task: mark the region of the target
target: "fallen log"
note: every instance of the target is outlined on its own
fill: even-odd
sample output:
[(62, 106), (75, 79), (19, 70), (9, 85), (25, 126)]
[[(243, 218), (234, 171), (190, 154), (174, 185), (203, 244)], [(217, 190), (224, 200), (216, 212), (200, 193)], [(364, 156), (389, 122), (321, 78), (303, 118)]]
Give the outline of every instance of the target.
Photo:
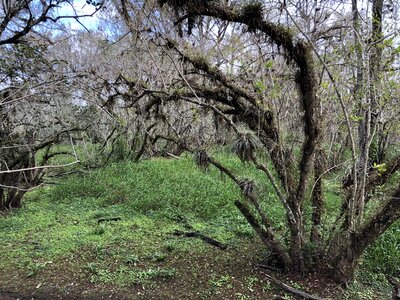
[(313, 300), (324, 300), (324, 298), (319, 297), (300, 290), (286, 284), (272, 276), (268, 274), (264, 273), (263, 272), (264, 275), (267, 279), (278, 287), (282, 289), (287, 292), (288, 292), (296, 296), (300, 297), (304, 299)]
[(192, 237), (196, 237), (201, 239), (206, 242), (222, 250), (225, 250), (227, 247), (228, 246), (216, 240), (201, 233), (195, 231), (193, 232), (185, 232), (177, 230), (176, 230), (171, 234), (178, 236)]

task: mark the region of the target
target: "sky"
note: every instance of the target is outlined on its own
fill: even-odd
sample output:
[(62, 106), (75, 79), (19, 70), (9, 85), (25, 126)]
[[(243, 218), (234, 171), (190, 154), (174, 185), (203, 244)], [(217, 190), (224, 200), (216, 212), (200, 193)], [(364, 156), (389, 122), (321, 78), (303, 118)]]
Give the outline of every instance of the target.
[[(60, 15), (89, 15), (95, 12), (96, 8), (89, 4), (87, 4), (85, 0), (72, 0), (72, 5), (64, 3), (62, 7), (58, 9), (57, 14)], [(96, 29), (98, 25), (98, 19), (95, 15), (91, 17), (87, 17), (79, 18), (79, 20), (88, 30)], [(63, 23), (70, 26), (71, 30), (80, 30), (84, 29), (82, 25), (74, 19), (63, 19)]]

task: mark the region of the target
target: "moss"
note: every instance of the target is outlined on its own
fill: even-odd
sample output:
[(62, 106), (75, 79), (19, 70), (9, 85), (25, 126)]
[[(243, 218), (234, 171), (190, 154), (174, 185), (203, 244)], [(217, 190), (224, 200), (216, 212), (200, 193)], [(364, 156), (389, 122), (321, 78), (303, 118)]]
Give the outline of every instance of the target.
[(263, 4), (259, 1), (255, 0), (253, 0), (243, 6), (241, 10), (242, 19), (248, 26), (249, 31), (252, 32), (261, 27), (261, 23), (263, 22), (264, 8)]
[(205, 57), (201, 56), (195, 56), (190, 59), (190, 62), (197, 68), (205, 70), (209, 70), (209, 63)]
[[(180, 36), (183, 36), (182, 23), (185, 20), (187, 20), (187, 31), (188, 35), (191, 35), (192, 31), (198, 24), (202, 22), (202, 18), (199, 13), (200, 12), (207, 7), (209, 0), (192, 0), (188, 1), (180, 0), (158, 0), (158, 4), (162, 7), (166, 4), (170, 7), (175, 11), (175, 16), (177, 20), (175, 24), (178, 26), (178, 31)], [(182, 13), (187, 14), (186, 16), (182, 17), (179, 15)]]
[(158, 0), (158, 4), (162, 7), (166, 4), (170, 7), (177, 11), (182, 12), (187, 12), (189, 11), (194, 13), (200, 11), (205, 8), (207, 7), (209, 0), (191, 0), (187, 1), (183, 0)]

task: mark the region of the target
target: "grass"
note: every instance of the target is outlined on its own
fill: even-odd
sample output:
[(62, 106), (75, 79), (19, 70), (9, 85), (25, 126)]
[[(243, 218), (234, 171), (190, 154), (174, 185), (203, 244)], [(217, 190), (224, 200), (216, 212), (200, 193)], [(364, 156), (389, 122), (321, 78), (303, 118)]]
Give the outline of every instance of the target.
[[(134, 288), (140, 298), (154, 296), (166, 298), (180, 298), (177, 294), (169, 294), (174, 287), (192, 295), (192, 299), (257, 299), (270, 297), (274, 290), (248, 262), (261, 260), (264, 250), (251, 228), (233, 205), (233, 200), (240, 198), (240, 193), (230, 180), (213, 168), (203, 173), (194, 163), (192, 157), (184, 156), (178, 160), (154, 159), (135, 164), (128, 162), (113, 163), (108, 167), (91, 172), (59, 179), (55, 185), (30, 192), (25, 200), (25, 207), (0, 218), (0, 274), (9, 274), (0, 280), (0, 289), (15, 289), (29, 293), (37, 288), (47, 294), (50, 288), (69, 291), (72, 283), (76, 292), (96, 295), (116, 289), (123, 295)], [(349, 296), (368, 290), (359, 288), (363, 284), (374, 281), (380, 283), (385, 280), (376, 277), (379, 272), (397, 272), (399, 264), (399, 232), (394, 226), (367, 254), (362, 267), (373, 275), (358, 280), (351, 290)], [(238, 158), (219, 151), (213, 155), (237, 173), (256, 182), (257, 193), (265, 200), (263, 204), (280, 232), (285, 232), (282, 220), (284, 213), (270, 186), (261, 173), (249, 165), (240, 163)], [(173, 230), (186, 230), (188, 224), (197, 230), (229, 245), (228, 251), (221, 251), (197, 239), (172, 236)], [(337, 210), (339, 197), (335, 195), (335, 184), (327, 184), (328, 210)], [(381, 289), (387, 290), (387, 286), (373, 286), (368, 293)], [(119, 218), (111, 221), (100, 221), (100, 219)], [(22, 288), (20, 282), (26, 283)]]

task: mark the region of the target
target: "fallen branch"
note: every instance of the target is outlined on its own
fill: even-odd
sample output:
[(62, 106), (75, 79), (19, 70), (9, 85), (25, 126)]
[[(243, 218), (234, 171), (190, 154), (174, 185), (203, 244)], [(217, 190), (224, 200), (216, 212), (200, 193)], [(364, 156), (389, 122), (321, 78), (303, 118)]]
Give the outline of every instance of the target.
[[(16, 186), (12, 186), (0, 184), (0, 188), (7, 189), (14, 189), (18, 191), (27, 192), (31, 191), (40, 187), (45, 184), (45, 183), (46, 182), (43, 182), (38, 185), (31, 187), (24, 188)], [(46, 183), (47, 184), (47, 181)]]
[(171, 153), (167, 152), (166, 155), (171, 157), (172, 158), (177, 159), (181, 159), (179, 157)]
[(121, 217), (114, 217), (112, 218), (102, 218), (97, 220), (98, 224), (105, 222), (113, 221), (117, 221), (121, 220)]
[(61, 168), (69, 166), (80, 163), (80, 161), (78, 160), (73, 162), (59, 165), (48, 165), (32, 167), (19, 169), (9, 170), (0, 171), (0, 174), (5, 174), (21, 172), (28, 171), (43, 169), (54, 168)]
[(176, 230), (171, 234), (178, 236), (192, 237), (196, 237), (201, 239), (206, 242), (222, 250), (225, 250), (227, 247), (228, 246), (216, 240), (198, 232), (185, 232), (177, 230)]
[(263, 273), (268, 280), (277, 286), (285, 291), (293, 294), (304, 299), (315, 300), (324, 300), (324, 299), (317, 296), (312, 295), (308, 293), (302, 291), (286, 284), (277, 279), (270, 275), (265, 273)]

